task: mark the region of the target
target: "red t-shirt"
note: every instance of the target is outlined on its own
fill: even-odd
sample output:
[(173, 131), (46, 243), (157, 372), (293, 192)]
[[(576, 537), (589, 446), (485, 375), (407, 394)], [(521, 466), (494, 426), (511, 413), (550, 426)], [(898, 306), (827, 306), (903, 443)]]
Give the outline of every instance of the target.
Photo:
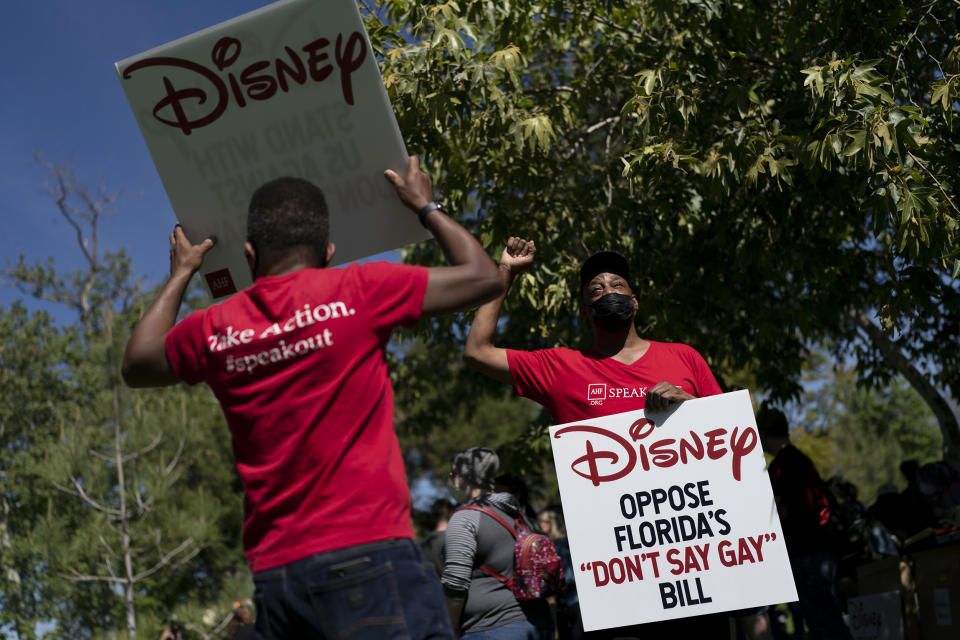
[(428, 278), (426, 268), (386, 263), (369, 263), (340, 269), (305, 269), (281, 276), (263, 277), (225, 302), (191, 314), (167, 333), (167, 356), (177, 375), (190, 384), (205, 381), (219, 400), (232, 433), (234, 455), (245, 490), (244, 546), (253, 572), (283, 565), (316, 553), (379, 540), (412, 537), (410, 494), (393, 422), (393, 394), (383, 350), (394, 326), (412, 326), (420, 316)]
[(645, 408), (646, 392), (658, 382), (666, 381), (697, 397), (716, 395), (722, 392), (707, 364), (697, 351), (685, 344), (650, 341), (650, 345), (645, 354), (632, 364), (626, 365), (611, 358), (604, 358), (591, 349), (581, 351), (563, 348), (528, 351), (507, 350), (508, 363), (518, 393), (546, 407), (557, 424)]

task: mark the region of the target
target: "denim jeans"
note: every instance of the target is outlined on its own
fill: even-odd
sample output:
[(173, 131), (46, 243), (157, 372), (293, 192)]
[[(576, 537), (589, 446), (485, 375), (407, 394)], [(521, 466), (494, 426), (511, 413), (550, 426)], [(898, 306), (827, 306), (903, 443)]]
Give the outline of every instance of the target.
[(524, 620), (512, 622), (490, 629), (467, 633), (462, 636), (462, 640), (554, 640), (554, 626), (552, 618), (548, 615), (537, 615)]
[(805, 620), (811, 631), (811, 636), (816, 640), (852, 640), (852, 634), (843, 619), (840, 605), (834, 590), (834, 582), (836, 574), (836, 562), (832, 554), (825, 552), (815, 552), (807, 554), (790, 556), (801, 610)]
[(320, 553), (286, 565), (254, 574), (257, 640), (342, 640), (390, 640), (452, 639), (453, 635), (441, 587), (429, 561), (413, 539), (394, 539)]

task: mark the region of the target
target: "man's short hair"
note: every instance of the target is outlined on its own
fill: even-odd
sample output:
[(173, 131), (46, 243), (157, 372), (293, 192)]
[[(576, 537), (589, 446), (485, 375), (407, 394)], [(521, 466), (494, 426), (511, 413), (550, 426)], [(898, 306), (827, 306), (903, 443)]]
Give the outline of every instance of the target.
[(601, 273), (610, 273), (621, 276), (629, 285), (630, 281), (630, 272), (628, 262), (624, 256), (616, 252), (610, 251), (603, 251), (591, 255), (583, 264), (580, 271), (580, 288), (582, 293), (584, 287), (596, 276)]
[(770, 436), (788, 437), (789, 431), (788, 423), (786, 417), (783, 412), (777, 409), (768, 407), (763, 407), (757, 414), (756, 418), (758, 430), (763, 433)]
[(329, 214), (323, 191), (308, 181), (293, 177), (280, 177), (266, 183), (256, 190), (251, 199), (248, 211), (247, 228), (247, 238), (257, 251), (282, 252), (297, 248), (309, 248), (316, 252), (316, 259), (325, 260), (329, 238)]

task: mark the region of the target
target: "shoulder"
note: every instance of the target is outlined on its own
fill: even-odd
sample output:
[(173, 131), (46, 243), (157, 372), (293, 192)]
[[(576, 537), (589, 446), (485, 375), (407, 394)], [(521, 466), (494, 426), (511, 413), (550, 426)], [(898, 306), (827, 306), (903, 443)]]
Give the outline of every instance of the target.
[(700, 354), (691, 346), (685, 343), (673, 342), (663, 342), (650, 340), (651, 348), (658, 350), (672, 353), (677, 355), (686, 356), (695, 356), (699, 357)]
[(706, 362), (702, 355), (693, 347), (684, 343), (661, 342), (651, 341), (651, 349), (663, 355), (676, 359), (693, 366), (706, 366)]
[(365, 278), (383, 278), (399, 276), (409, 276), (413, 274), (421, 272), (426, 273), (428, 267), (383, 261), (372, 261), (360, 264), (356, 263), (351, 264), (341, 270), (348, 275), (354, 275)]
[(475, 535), (477, 530), (481, 512), (475, 509), (467, 509), (466, 506), (455, 509), (449, 518), (446, 533), (447, 540), (456, 539), (461, 535), (468, 534)]
[(201, 330), (210, 316), (221, 311), (225, 303), (221, 303), (202, 309), (194, 310), (182, 319), (177, 322), (168, 333), (167, 337), (168, 343), (171, 339), (175, 339), (186, 333)]
[(565, 347), (553, 347), (549, 348), (528, 350), (507, 349), (508, 353), (517, 357), (536, 358), (542, 360), (562, 360), (567, 361), (573, 359), (583, 359), (587, 357), (583, 351), (572, 349)]

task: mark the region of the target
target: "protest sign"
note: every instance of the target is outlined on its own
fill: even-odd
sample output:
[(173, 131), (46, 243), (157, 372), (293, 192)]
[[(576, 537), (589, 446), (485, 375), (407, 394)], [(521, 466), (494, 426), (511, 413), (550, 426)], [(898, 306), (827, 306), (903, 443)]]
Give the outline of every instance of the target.
[(324, 189), (330, 214), (331, 236), (337, 247), (334, 264), (393, 249), (429, 237), (412, 213), (403, 208), (383, 173), (385, 169), (405, 170), (408, 156), (355, 0), (284, 0), (115, 64), (117, 72), (176, 214), (188, 237), (196, 243), (215, 235), (219, 244), (206, 255), (201, 273), (214, 298), (232, 293), (252, 282), (243, 254), (247, 207), (252, 193), (262, 184), (281, 175), (304, 178)]
[(797, 597), (748, 391), (686, 401), (664, 413), (629, 412), (550, 427), (550, 434), (584, 626), (587, 631), (792, 601)]
[(899, 591), (882, 592), (848, 599), (848, 623), (854, 640), (900, 640), (904, 638), (901, 611), (901, 599)]

